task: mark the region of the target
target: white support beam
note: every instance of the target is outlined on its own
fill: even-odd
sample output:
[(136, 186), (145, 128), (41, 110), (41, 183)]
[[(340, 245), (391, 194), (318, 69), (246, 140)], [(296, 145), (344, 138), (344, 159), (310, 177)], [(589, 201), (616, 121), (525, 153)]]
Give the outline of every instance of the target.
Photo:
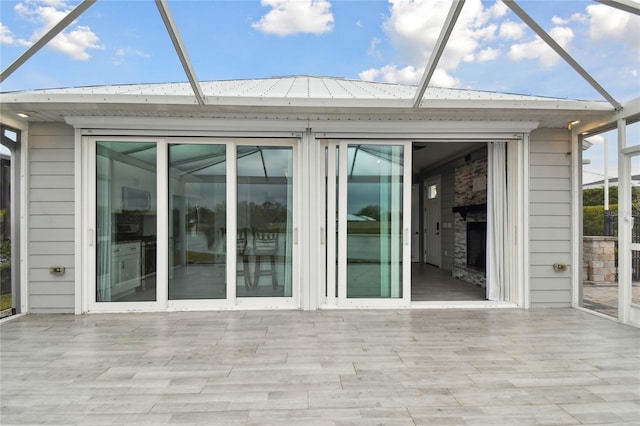
[(640, 5), (637, 1), (623, 0), (593, 0), (595, 1), (617, 9), (625, 11), (640, 16)]
[(177, 28), (170, 11), (166, 0), (154, 0), (161, 15), (166, 28), (169, 35), (192, 88), (199, 105), (205, 105), (204, 96), (200, 85), (179, 34)]
[(540, 26), (522, 9), (518, 6), (514, 0), (501, 0), (507, 6), (524, 22), (541, 38), (594, 88), (618, 111), (622, 108), (621, 104), (614, 98), (570, 55)]
[(446, 45), (464, 4), (466, 0), (455, 0), (452, 4), (449, 12), (444, 23), (440, 34), (428, 63), (426, 67), (418, 87), (418, 90), (413, 100), (413, 107), (417, 108), (420, 104), (430, 81), (435, 71)]
[(84, 0), (37, 41), (32, 45), (0, 74), (0, 83), (4, 81), (7, 78), (36, 53), (50, 41), (54, 38), (91, 6), (96, 3), (97, 0)]

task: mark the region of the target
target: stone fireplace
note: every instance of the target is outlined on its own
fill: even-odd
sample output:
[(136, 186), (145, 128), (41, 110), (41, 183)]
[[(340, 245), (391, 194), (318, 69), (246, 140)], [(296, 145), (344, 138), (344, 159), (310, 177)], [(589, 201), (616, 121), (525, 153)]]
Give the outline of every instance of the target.
[(453, 276), (464, 281), (486, 287), (486, 264), (487, 212), (486, 208), (487, 202), (487, 157), (468, 162), (455, 169), (455, 206), (453, 210), (455, 214), (454, 219), (454, 253)]

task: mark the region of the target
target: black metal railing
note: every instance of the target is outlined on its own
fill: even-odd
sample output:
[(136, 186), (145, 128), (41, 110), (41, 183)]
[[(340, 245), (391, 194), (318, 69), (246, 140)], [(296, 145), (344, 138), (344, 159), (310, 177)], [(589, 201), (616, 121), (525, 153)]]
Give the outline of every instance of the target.
[[(604, 213), (604, 236), (609, 236), (618, 237), (618, 215), (617, 211), (605, 210)], [(640, 251), (632, 251), (632, 276), (633, 280), (640, 280)], [(640, 243), (640, 216), (633, 216), (632, 237), (632, 243)], [(618, 264), (618, 247), (616, 242), (616, 267)]]

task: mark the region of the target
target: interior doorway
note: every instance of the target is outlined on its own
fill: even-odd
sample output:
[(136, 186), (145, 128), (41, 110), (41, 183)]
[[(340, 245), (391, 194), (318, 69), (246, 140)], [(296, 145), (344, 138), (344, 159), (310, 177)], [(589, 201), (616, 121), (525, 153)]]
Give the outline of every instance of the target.
[[(412, 218), (412, 236), (417, 230), (420, 234), (421, 260), (412, 264), (411, 294), (413, 302), (456, 301), (486, 301), (486, 245), (480, 242), (486, 240), (488, 151), (486, 142), (442, 142), (416, 142), (413, 146), (413, 183), (419, 187), (419, 208), (413, 208), (412, 212), (420, 214), (418, 218)], [(468, 235), (475, 235), (470, 246)]]

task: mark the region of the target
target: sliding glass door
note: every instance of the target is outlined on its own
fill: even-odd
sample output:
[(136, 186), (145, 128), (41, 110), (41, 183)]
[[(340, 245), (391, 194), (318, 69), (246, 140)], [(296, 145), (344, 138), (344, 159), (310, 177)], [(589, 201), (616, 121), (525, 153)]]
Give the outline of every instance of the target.
[(119, 310), (232, 308), (239, 304), (268, 307), (297, 307), (296, 268), (295, 264), (297, 223), (294, 179), (297, 139), (175, 138), (145, 139), (90, 139), (88, 156), (94, 160), (89, 170), (89, 191), (95, 188), (87, 209), (90, 226), (86, 239), (94, 263), (87, 277), (95, 277), (87, 299), (89, 310)]
[(349, 142), (327, 142), (325, 148), (326, 225), (327, 303), (348, 306), (401, 306), (410, 304), (410, 244), (409, 237), (411, 180), (410, 144), (402, 142), (377, 142), (355, 143)]

